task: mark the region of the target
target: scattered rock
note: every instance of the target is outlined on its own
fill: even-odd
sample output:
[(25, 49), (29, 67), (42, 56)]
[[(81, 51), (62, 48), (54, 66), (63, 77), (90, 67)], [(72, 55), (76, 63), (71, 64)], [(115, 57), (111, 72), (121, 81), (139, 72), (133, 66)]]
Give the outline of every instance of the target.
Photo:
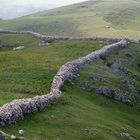
[(0, 132), (0, 140), (5, 140), (5, 135), (2, 135), (4, 134)]
[(11, 135), (11, 139), (14, 140), (16, 140), (17, 139), (15, 135)]
[[(140, 81), (140, 77), (126, 68), (121, 65), (123, 64), (117, 63), (113, 63), (115, 64), (111, 65), (111, 67), (113, 70), (118, 76), (122, 84), (124, 84), (131, 92), (136, 93), (138, 92), (136, 88), (135, 87), (135, 81)], [(130, 79), (131, 77), (131, 81)]]
[(24, 131), (23, 130), (19, 130), (19, 134), (20, 136), (24, 136)]
[(41, 41), (41, 43), (39, 43), (39, 46), (47, 46), (55, 40), (52, 38), (43, 38)]
[(25, 48), (24, 46), (20, 46), (12, 49), (15, 51), (21, 50)]
[(118, 101), (120, 101), (131, 106), (133, 105), (132, 101), (126, 96), (122, 94), (125, 94), (119, 89), (109, 88), (105, 87), (101, 87), (96, 90), (98, 94), (100, 94), (110, 98), (114, 99)]
[(99, 74), (92, 74), (88, 79), (88, 80), (83, 82), (80, 84), (80, 88), (84, 90), (91, 91), (93, 90), (95, 86), (94, 87), (94, 83), (98, 82), (99, 83), (111, 83), (111, 81), (107, 79), (108, 78)]
[(136, 93), (137, 92), (134, 85), (133, 86), (132, 80), (130, 84), (129, 80), (125, 79), (127, 78), (121, 77), (121, 83), (122, 83), (131, 91)]
[(129, 138), (130, 136), (130, 134), (125, 132), (121, 132), (120, 134), (122, 137), (126, 137)]
[(128, 129), (127, 129), (123, 127), (122, 126), (122, 131), (126, 133), (128, 132)]
[(48, 46), (50, 44), (48, 43), (39, 43), (39, 46)]
[(121, 136), (129, 140), (136, 140), (136, 138), (131, 135), (126, 128), (123, 128), (121, 133), (120, 134)]
[(115, 63), (111, 65), (111, 67), (115, 72), (121, 76), (125, 76), (126, 75), (134, 79), (135, 80), (140, 81), (140, 77), (130, 71), (126, 68), (121, 65), (122, 64)]
[(93, 74), (89, 79), (90, 80), (91, 79), (95, 81), (101, 82), (112, 83), (107, 79), (105, 79), (107, 78), (103, 76), (98, 74), (97, 76), (97, 74)]

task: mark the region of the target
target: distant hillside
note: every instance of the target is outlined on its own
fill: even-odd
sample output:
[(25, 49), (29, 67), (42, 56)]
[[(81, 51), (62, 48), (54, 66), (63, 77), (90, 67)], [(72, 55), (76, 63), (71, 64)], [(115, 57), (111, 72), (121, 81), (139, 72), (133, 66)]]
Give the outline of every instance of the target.
[(119, 1), (119, 2), (115, 0), (92, 0), (85, 2), (81, 3), (50, 10), (27, 16), (19, 18), (12, 20), (0, 21), (0, 28), (10, 29), (17, 30), (30, 30), (42, 33), (49, 35), (58, 35), (81, 36), (107, 36), (126, 37), (138, 39), (140, 38), (140, 1), (138, 0), (127, 0)]
[[(0, 5), (1, 12), (0, 13), (0, 18), (5, 19), (9, 19), (21, 17), (23, 15), (28, 15), (34, 13), (38, 11), (41, 11), (45, 9), (46, 11), (46, 6), (38, 5), (32, 5), (28, 4), (30, 5), (16, 5), (10, 6)], [(3, 8), (4, 7), (6, 8)]]

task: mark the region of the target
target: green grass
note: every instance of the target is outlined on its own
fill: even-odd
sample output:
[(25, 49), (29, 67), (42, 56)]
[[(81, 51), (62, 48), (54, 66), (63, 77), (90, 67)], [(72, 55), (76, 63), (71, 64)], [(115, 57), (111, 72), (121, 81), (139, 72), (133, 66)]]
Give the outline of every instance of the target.
[(140, 10), (140, 2), (139, 2), (132, 0), (117, 1), (113, 0), (98, 0), (100, 1), (94, 0), (96, 1), (89, 1), (81, 3), (63, 7), (47, 11), (41, 12), (27, 16), (11, 20), (0, 21), (0, 28), (16, 30), (30, 30), (38, 32), (49, 35), (58, 35), (81, 36), (98, 36), (119, 37), (127, 37), (135, 39), (139, 39), (140, 37), (140, 32), (139, 34), (140, 26), (140, 14), (139, 16)]
[[(99, 140), (118, 140), (116, 139), (126, 140), (126, 138), (119, 136), (123, 128), (127, 128), (131, 136), (135, 136), (137, 140), (140, 139), (140, 121), (139, 119), (140, 115), (137, 104), (135, 107), (130, 107), (123, 104), (101, 96), (96, 94), (93, 87), (98, 87), (100, 83), (90, 83), (93, 88), (91, 91), (81, 89), (81, 83), (85, 82), (94, 73), (107, 77), (108, 80), (112, 81), (112, 85), (115, 86), (122, 87), (118, 78), (110, 68), (106, 67), (100, 59), (89, 66), (81, 70), (80, 75), (77, 79), (73, 80), (74, 84), (66, 83), (62, 90), (63, 92), (63, 102), (59, 104), (51, 106), (38, 113), (27, 115), (24, 120), (19, 121), (17, 124), (3, 127), (0, 127), (0, 129), (10, 134), (17, 134), (17, 131), (21, 129), (25, 130), (27, 137), (31, 140), (35, 137), (39, 137), (41, 140), (45, 140), (46, 137), (51, 140), (56, 140), (58, 137), (62, 140), (92, 140), (90, 139)], [(31, 97), (38, 95), (47, 94), (49, 91), (52, 79), (60, 66), (68, 61), (76, 59), (102, 47), (107, 42), (87, 41), (56, 41), (45, 47), (38, 47), (39, 40), (26, 35), (12, 35), (0, 34), (0, 36), (4, 44), (5, 49), (0, 51), (0, 105), (8, 102), (14, 99), (20, 98)], [(116, 54), (109, 57), (107, 59), (114, 62), (119, 59), (126, 67), (131, 69), (135, 73), (139, 75), (139, 68), (137, 64), (139, 61), (139, 45), (130, 44), (128, 48), (120, 50)], [(12, 47), (17, 46), (17, 42), (22, 42), (25, 47), (25, 49), (18, 51), (13, 51)], [(124, 53), (130, 53), (135, 55), (128, 59)], [(131, 65), (127, 65), (128, 60), (129, 61)], [(134, 62), (133, 68), (132, 66), (132, 62)]]
[(66, 85), (64, 88), (65, 92), (64, 95), (66, 99), (66, 103), (52, 106), (46, 109), (41, 112), (36, 114), (32, 114), (27, 116), (24, 121), (21, 121), (15, 125), (5, 127), (1, 127), (1, 129), (12, 134), (17, 134), (18, 129), (24, 129), (28, 138), (33, 139), (33, 137), (38, 137), (45, 140), (46, 137), (51, 140), (55, 140), (58, 137), (64, 140), (76, 139), (77, 140), (101, 139), (106, 140), (111, 139), (109, 140), (114, 140), (118, 139), (125, 140), (125, 138), (121, 137), (120, 134), (125, 127), (133, 137), (134, 135), (138, 139), (140, 138), (139, 127), (140, 129), (139, 122), (140, 124), (139, 117), (139, 112), (133, 108), (124, 105), (110, 100), (95, 94), (94, 96), (93, 96), (86, 92), (84, 92), (70, 85)]

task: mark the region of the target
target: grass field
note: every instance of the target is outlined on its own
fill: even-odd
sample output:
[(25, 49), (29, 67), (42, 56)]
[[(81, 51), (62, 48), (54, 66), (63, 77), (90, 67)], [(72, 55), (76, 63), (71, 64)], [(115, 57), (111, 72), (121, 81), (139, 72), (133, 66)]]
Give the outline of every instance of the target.
[(136, 0), (125, 0), (121, 1), (111, 0), (93, 0), (85, 2), (82, 3), (50, 10), (27, 16), (11, 20), (8, 20), (0, 21), (0, 28), (16, 30), (30, 30), (38, 32), (49, 35), (78, 36), (96, 36), (121, 37), (125, 38), (127, 37), (135, 39), (139, 39), (140, 37), (140, 2)]
[[(16, 134), (19, 129), (25, 130), (27, 137), (31, 140), (35, 137), (39, 137), (41, 140), (45, 140), (46, 137), (51, 140), (56, 140), (56, 138), (60, 138), (62, 140), (88, 140), (93, 139), (97, 140), (101, 139), (106, 140), (115, 140), (119, 139), (124, 140), (128, 138), (120, 136), (120, 134), (124, 128), (128, 130), (129, 134), (136, 139), (140, 139), (140, 135), (139, 104), (137, 103), (133, 108), (126, 105), (96, 94), (95, 89), (100, 86), (100, 82), (93, 83), (90, 81), (90, 90), (85, 88), (85, 90), (81, 89), (81, 85), (90, 79), (88, 78), (94, 74), (105, 76), (108, 81), (111, 81), (111, 85), (117, 87), (121, 88), (129, 94), (133, 94), (131, 90), (123, 87), (119, 80), (120, 80), (110, 67), (107, 67), (104, 63), (105, 60), (109, 62), (116, 63), (116, 61), (122, 62), (123, 66), (139, 76), (140, 76), (139, 69), (139, 54), (140, 52), (139, 45), (130, 44), (128, 48), (120, 50), (115, 54), (110, 57), (100, 59), (82, 70), (79, 77), (72, 82), (75, 84), (66, 83), (62, 90), (63, 92), (63, 101), (56, 105), (51, 106), (38, 113), (29, 115), (23, 120), (14, 125), (4, 127), (0, 127), (1, 130), (11, 134)], [(106, 44), (112, 42), (92, 41), (55, 41), (46, 47), (38, 46), (39, 40), (27, 35), (0, 34), (0, 37), (3, 43), (3, 48), (0, 52), (0, 105), (9, 102), (14, 99), (19, 98), (32, 97), (37, 95), (48, 94), (53, 77), (60, 66), (68, 61), (76, 59), (102, 47)], [(21, 45), (25, 46), (25, 49), (18, 51), (13, 51), (13, 48)], [(134, 87), (139, 88), (140, 81), (135, 81)], [(134, 78), (129, 77), (130, 83)], [(127, 64), (131, 59), (131, 63)], [(109, 86), (108, 82), (105, 86)]]
[[(59, 67), (63, 64), (70, 60), (73, 60), (81, 56), (83, 56), (99, 48), (98, 42), (86, 41), (61, 41), (55, 42), (47, 47), (40, 47), (38, 46), (39, 42), (39, 40), (35, 39), (32, 37), (25, 35), (1, 35), (1, 39), (3, 40), (4, 46), (2, 51), (1, 49), (0, 62), (1, 71), (0, 74), (1, 78), (0, 82), (1, 86), (0, 90), (6, 91), (26, 93), (33, 94), (31, 95), (38, 94), (45, 94), (49, 91), (51, 82), (53, 77), (56, 73)], [(12, 48), (17, 47), (17, 45), (24, 45), (25, 49), (21, 51), (12, 51)]]

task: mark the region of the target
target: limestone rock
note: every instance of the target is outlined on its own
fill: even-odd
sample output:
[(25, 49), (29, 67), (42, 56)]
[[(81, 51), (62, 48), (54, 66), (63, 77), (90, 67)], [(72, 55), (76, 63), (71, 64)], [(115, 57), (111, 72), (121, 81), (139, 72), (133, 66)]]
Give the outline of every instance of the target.
[(25, 48), (24, 46), (20, 46), (12, 49), (15, 51), (21, 50)]
[(11, 139), (14, 140), (16, 140), (16, 136), (15, 135), (11, 135)]
[(19, 130), (19, 134), (20, 136), (24, 136), (24, 131), (23, 130)]

